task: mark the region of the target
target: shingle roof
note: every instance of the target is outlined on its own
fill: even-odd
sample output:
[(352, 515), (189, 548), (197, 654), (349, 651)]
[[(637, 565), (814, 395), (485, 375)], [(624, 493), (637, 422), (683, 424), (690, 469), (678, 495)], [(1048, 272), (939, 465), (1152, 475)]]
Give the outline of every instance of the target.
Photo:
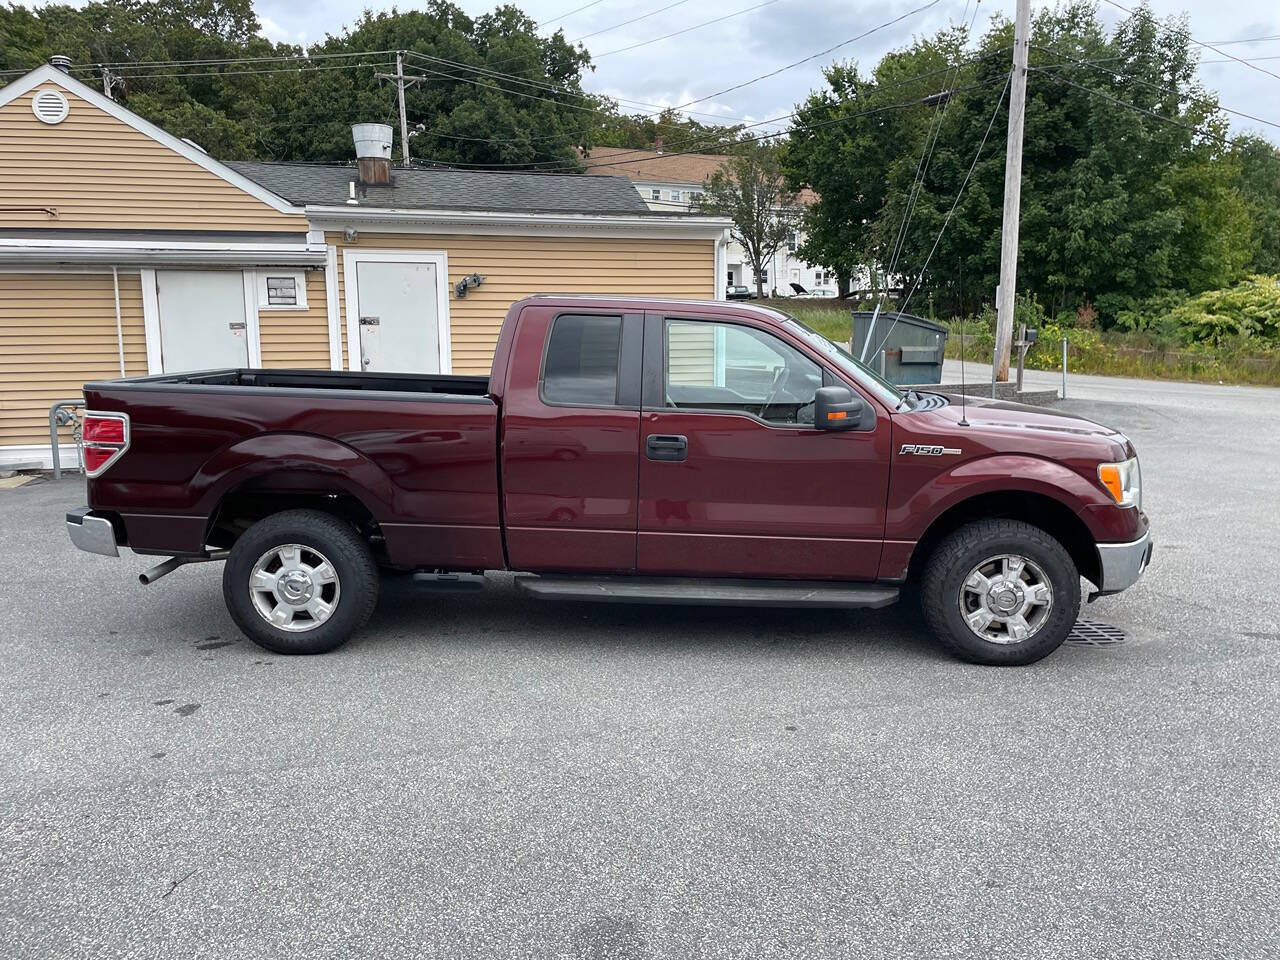
[[(728, 156), (677, 152), (665, 153), (660, 151), (619, 147), (596, 146), (590, 149), (589, 156), (583, 158), (587, 174), (595, 176), (625, 177), (633, 181), (687, 184), (700, 186), (728, 160)], [(809, 206), (818, 199), (817, 194), (805, 187), (797, 195), (802, 205)]]
[[(361, 206), (386, 208), (517, 212), (652, 215), (650, 211), (630, 181), (620, 176), (608, 177), (440, 169), (392, 168), (392, 185), (364, 187)], [(342, 205), (348, 200), (350, 182), (358, 178), (355, 166), (230, 161), (227, 166), (296, 205)]]

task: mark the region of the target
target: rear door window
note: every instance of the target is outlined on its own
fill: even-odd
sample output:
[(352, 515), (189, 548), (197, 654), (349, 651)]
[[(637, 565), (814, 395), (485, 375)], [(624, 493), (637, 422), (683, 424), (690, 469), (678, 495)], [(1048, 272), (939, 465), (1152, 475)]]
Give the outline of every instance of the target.
[(617, 406), (622, 323), (621, 316), (581, 315), (561, 315), (554, 320), (544, 359), (542, 378), (542, 396), (545, 403), (573, 405)]

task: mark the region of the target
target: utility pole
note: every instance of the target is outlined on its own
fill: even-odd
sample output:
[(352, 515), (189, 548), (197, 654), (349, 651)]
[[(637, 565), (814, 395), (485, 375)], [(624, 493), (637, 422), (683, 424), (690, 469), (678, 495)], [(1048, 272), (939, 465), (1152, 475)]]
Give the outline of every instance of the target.
[(110, 99), (113, 99), (113, 90), (120, 79), (104, 65), (102, 67), (102, 80), (103, 94)]
[(996, 349), (994, 379), (1003, 382), (1008, 381), (1016, 291), (1021, 180), (1030, 20), (1030, 0), (1016, 0), (1015, 32), (1009, 106), (999, 284), (997, 295)]
[(421, 82), (424, 77), (406, 76), (403, 69), (403, 57), (404, 51), (396, 51), (396, 74), (379, 73), (374, 75), (379, 79), (395, 80), (397, 84), (397, 91), (401, 139), (402, 167), (410, 167), (409, 140), (407, 118), (405, 102), (405, 85)]

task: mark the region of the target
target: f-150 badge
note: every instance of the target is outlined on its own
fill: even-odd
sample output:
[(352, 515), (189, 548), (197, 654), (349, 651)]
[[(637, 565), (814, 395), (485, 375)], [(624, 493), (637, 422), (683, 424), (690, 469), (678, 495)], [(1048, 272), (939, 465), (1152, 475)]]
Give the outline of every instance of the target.
[(953, 448), (937, 445), (903, 444), (899, 451), (900, 456), (908, 454), (927, 456), (954, 455), (960, 455), (963, 451), (958, 448)]

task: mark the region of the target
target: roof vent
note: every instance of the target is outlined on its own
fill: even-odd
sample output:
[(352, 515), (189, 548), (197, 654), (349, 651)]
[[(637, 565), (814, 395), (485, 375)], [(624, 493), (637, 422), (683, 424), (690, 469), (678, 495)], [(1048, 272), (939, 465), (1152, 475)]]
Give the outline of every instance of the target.
[(47, 124), (57, 124), (66, 119), (69, 113), (69, 104), (65, 96), (58, 90), (51, 88), (45, 88), (36, 92), (31, 101), (31, 108), (34, 115), (41, 121)]
[(360, 123), (352, 125), (352, 133), (358, 164), (360, 182), (365, 185), (385, 185), (390, 183), (390, 160), (392, 148), (392, 129), (388, 124), (374, 123)]
[(71, 59), (64, 55), (55, 55), (50, 57), (49, 64), (61, 72), (69, 74), (72, 63)]

